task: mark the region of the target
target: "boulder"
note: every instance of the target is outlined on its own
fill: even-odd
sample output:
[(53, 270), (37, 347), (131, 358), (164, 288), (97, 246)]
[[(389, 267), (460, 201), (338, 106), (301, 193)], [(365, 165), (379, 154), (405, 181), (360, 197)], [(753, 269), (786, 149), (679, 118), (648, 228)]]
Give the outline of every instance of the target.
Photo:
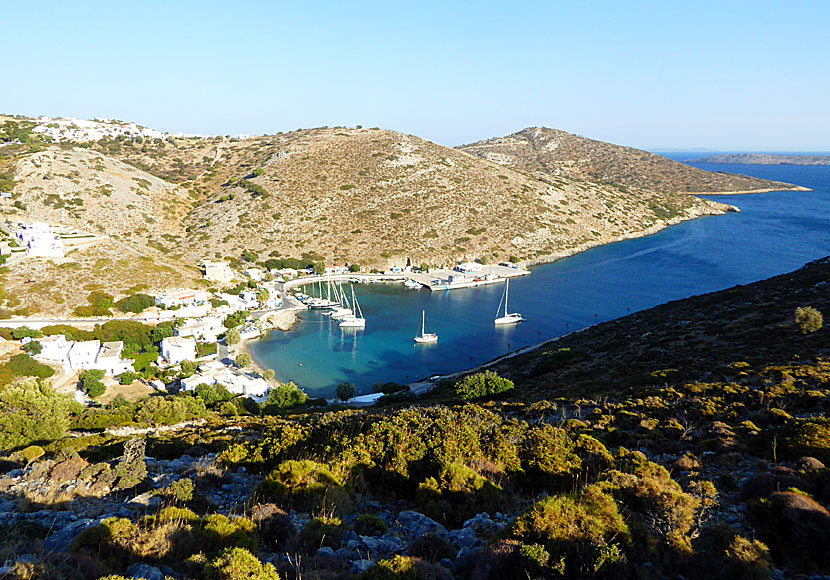
[(147, 475), (147, 469), (144, 461), (145, 453), (145, 441), (142, 439), (132, 439), (124, 443), (124, 454), (116, 467), (115, 472), (118, 479), (115, 488), (120, 490), (130, 489), (142, 482)]
[(425, 515), (415, 511), (410, 510), (400, 512), (398, 516), (398, 522), (405, 531), (410, 539), (416, 539), (427, 533), (432, 532), (442, 536), (447, 536), (447, 531), (445, 527)]
[(95, 527), (99, 524), (99, 520), (85, 518), (81, 518), (64, 526), (59, 529), (55, 529), (46, 539), (43, 546), (46, 552), (65, 552), (81, 533), (87, 529)]
[(143, 563), (139, 563), (128, 567), (125, 572), (135, 579), (158, 580), (165, 580), (164, 573), (158, 568)]

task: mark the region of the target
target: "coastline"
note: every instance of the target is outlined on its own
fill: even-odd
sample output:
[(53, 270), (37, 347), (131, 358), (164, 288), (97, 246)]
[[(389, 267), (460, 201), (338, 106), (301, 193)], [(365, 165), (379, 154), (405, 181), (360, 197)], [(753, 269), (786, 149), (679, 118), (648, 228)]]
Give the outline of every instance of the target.
[(792, 187), (784, 188), (768, 188), (752, 190), (734, 191), (699, 192), (684, 192), (688, 195), (698, 196), (709, 195), (734, 195), (757, 194), (776, 192), (792, 191), (797, 192), (807, 192), (814, 191), (810, 188), (794, 185)]

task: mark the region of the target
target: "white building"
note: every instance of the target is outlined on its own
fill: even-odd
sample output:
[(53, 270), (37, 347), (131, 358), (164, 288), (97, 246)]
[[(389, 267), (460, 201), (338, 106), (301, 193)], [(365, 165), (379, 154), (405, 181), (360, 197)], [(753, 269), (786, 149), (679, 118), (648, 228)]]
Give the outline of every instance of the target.
[(257, 281), (262, 281), (264, 277), (264, 272), (259, 268), (249, 268), (244, 270), (243, 269), (243, 274), (252, 280)]
[(169, 309), (172, 308), (199, 304), (207, 302), (208, 298), (207, 292), (203, 290), (184, 290), (171, 293), (155, 298), (156, 305)]
[(459, 264), (455, 267), (455, 270), (464, 273), (476, 273), (482, 271), (482, 264), (475, 262), (467, 262)]
[(184, 325), (175, 329), (176, 336), (185, 337), (192, 337), (201, 342), (217, 342), (217, 335), (225, 331), (222, 318), (216, 316), (200, 318), (186, 319)]
[(284, 268), (277, 271), (284, 280), (290, 280), (296, 278), (298, 274), (298, 270), (291, 268)]
[(189, 360), (193, 361), (197, 358), (195, 338), (189, 337), (184, 337), (176, 336), (172, 337), (164, 338), (161, 343), (161, 356), (171, 364), (177, 364), (184, 360)]
[(227, 262), (221, 261), (204, 261), (205, 275), (204, 275), (207, 280), (221, 283), (229, 283), (233, 281), (235, 277), (234, 273)]
[(121, 354), (123, 349), (123, 341), (115, 342), (104, 342), (98, 352), (95, 363), (95, 368), (99, 369), (104, 371), (106, 375), (119, 375), (125, 372), (134, 370), (133, 361), (121, 358)]
[(42, 349), (40, 354), (35, 356), (35, 358), (43, 361), (61, 365), (65, 372), (69, 370), (68, 357), (70, 351), (74, 343), (66, 340), (65, 335), (56, 335), (42, 338), (37, 341), (41, 344)]
[(211, 385), (220, 384), (233, 394), (257, 397), (262, 397), (269, 391), (270, 385), (261, 377), (246, 373), (240, 370), (224, 367), (219, 370), (213, 370), (197, 374), (180, 380), (182, 390), (189, 391), (195, 390), (198, 385), (203, 384)]
[(54, 234), (48, 224), (40, 222), (36, 222), (27, 225), (21, 230), (16, 233), (17, 238), (26, 249), (28, 257), (50, 257), (57, 258), (64, 257), (64, 245), (62, 239)]
[(339, 275), (348, 273), (348, 268), (341, 266), (326, 266), (324, 270), (324, 275)]
[(100, 349), (100, 341), (96, 340), (88, 341), (74, 342), (69, 352), (68, 357), (69, 368), (74, 371), (78, 371), (97, 368), (95, 366), (97, 356)]

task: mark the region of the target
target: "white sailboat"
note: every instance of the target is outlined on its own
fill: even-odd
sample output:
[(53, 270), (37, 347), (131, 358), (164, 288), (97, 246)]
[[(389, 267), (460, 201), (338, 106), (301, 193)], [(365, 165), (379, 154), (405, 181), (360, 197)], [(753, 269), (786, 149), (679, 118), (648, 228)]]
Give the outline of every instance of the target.
[(343, 291), (341, 286), (337, 289), (340, 291), (335, 293), (339, 298), (339, 303), (329, 314), (330, 317), (334, 319), (341, 319), (353, 314), (353, 311), (349, 304), (348, 298)]
[(509, 277), (505, 283), (505, 290), (502, 297), (502, 300), (504, 304), (504, 313), (502, 316), (498, 316), (501, 311), (501, 300), (497, 311), (497, 316), (494, 321), (495, 325), (504, 325), (522, 322), (524, 319), (520, 313), (508, 313), (509, 280)]
[(434, 343), (438, 341), (438, 337), (437, 333), (425, 333), (425, 311), (422, 310), (422, 323), (420, 327), (419, 332), (414, 338), (415, 342), (418, 344)]
[(358, 302), (354, 293), (353, 285), (351, 289), (353, 313), (344, 317), (338, 325), (342, 328), (365, 328), (365, 318), (364, 318)]

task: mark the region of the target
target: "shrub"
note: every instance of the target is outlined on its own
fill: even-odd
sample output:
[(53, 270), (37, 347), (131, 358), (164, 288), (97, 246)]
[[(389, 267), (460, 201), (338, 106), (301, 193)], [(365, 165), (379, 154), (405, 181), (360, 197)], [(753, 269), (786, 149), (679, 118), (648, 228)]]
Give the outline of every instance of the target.
[(351, 506), (350, 498), (344, 489), (342, 481), (334, 475), (327, 466), (311, 460), (290, 460), (282, 463), (270, 473), (257, 492), (265, 501), (273, 501), (285, 507), (305, 511), (312, 511), (332, 506), (340, 511), (348, 511)]
[(629, 529), (613, 498), (596, 485), (586, 487), (579, 495), (560, 495), (545, 498), (520, 515), (509, 529), (509, 535), (525, 543), (539, 544), (559, 566), (558, 572), (566, 576), (570, 574), (580, 576), (580, 572), (586, 568), (597, 575), (610, 575), (611, 571), (625, 561), (621, 548), (630, 541)]
[(267, 400), (263, 406), (263, 412), (267, 414), (274, 414), (280, 410), (285, 409), (304, 404), (309, 400), (308, 396), (296, 385), (292, 381), (278, 386), (272, 389)]
[(27, 377), (48, 378), (54, 375), (55, 371), (47, 365), (41, 363), (32, 358), (27, 354), (19, 354), (12, 357), (6, 364), (7, 367), (14, 377)]
[(813, 333), (822, 328), (823, 322), (823, 316), (821, 312), (810, 306), (804, 307), (797, 307), (795, 311), (795, 322), (797, 326), (802, 334), (808, 334)]
[(154, 305), (155, 301), (153, 297), (142, 293), (138, 293), (115, 302), (114, 306), (119, 310), (123, 312), (128, 312), (137, 314)]
[(528, 430), (522, 443), (521, 451), (522, 465), (526, 474), (526, 480), (529, 487), (543, 487), (551, 489), (559, 489), (570, 488), (575, 478), (579, 473), (582, 466), (582, 461), (576, 453), (576, 446), (565, 430), (548, 425)]
[(9, 450), (41, 441), (50, 441), (63, 437), (70, 424), (70, 415), (80, 407), (70, 396), (59, 394), (46, 383), (34, 380), (28, 380), (20, 384), (8, 387), (0, 391), (0, 450)]
[(118, 376), (119, 384), (123, 385), (127, 385), (131, 384), (137, 380), (139, 376), (138, 373), (131, 371), (126, 371)]
[(256, 524), (248, 518), (229, 518), (221, 514), (212, 514), (203, 520), (202, 536), (204, 549), (209, 552), (232, 547), (255, 549), (256, 542), (253, 536), (256, 530)]
[(31, 355), (37, 355), (41, 354), (43, 348), (41, 343), (36, 340), (32, 340), (23, 347), (25, 352)]
[(377, 561), (370, 569), (360, 576), (360, 580), (451, 580), (454, 576), (445, 568), (435, 564), (410, 557), (397, 555), (392, 558)]
[(368, 514), (361, 514), (356, 520), (353, 527), (355, 532), (364, 536), (377, 536), (385, 534), (388, 530), (384, 520), (376, 516)]
[(433, 532), (429, 532), (421, 536), (411, 543), (409, 549), (409, 554), (413, 556), (434, 562), (438, 562), (444, 558), (454, 559), (456, 552), (453, 546), (448, 540)]
[(781, 439), (781, 455), (792, 460), (804, 456), (815, 457), (826, 465), (830, 463), (830, 418), (824, 417), (817, 417), (806, 419), (792, 419), (785, 425)]
[(335, 549), (339, 548), (345, 531), (344, 527), (339, 519), (334, 517), (326, 517), (322, 518), (312, 518), (298, 535), (296, 539), (296, 546), (301, 552), (309, 554), (314, 554), (317, 549), (326, 546)]
[(235, 363), (238, 367), (243, 368), (247, 368), (252, 364), (252, 360), (251, 356), (247, 353), (242, 353), (237, 356)]
[(82, 371), (81, 376), (82, 389), (89, 397), (94, 398), (98, 397), (104, 394), (106, 388), (102, 381), (105, 374), (104, 370), (93, 369)]
[(227, 548), (223, 553), (208, 564), (205, 570), (208, 580), (280, 580), (279, 574), (271, 563), (263, 563), (245, 548)]
[(510, 507), (512, 498), (497, 486), (471, 468), (463, 464), (455, 462), (443, 467), (438, 478), (428, 477), (417, 489), (417, 499), (426, 514), (447, 523), (459, 524), (477, 513), (503, 511)]
[(36, 329), (32, 329), (26, 326), (11, 329), (10, 332), (11, 338), (15, 340), (19, 340), (25, 338), (41, 338), (43, 335), (42, 331)]
[(344, 402), (354, 398), (356, 390), (353, 384), (348, 382), (342, 382), (337, 386), (336, 391), (336, 395), (339, 400)]
[(497, 373), (488, 370), (482, 373), (476, 373), (465, 377), (456, 383), (454, 388), (457, 396), (463, 400), (470, 400), (502, 393), (513, 389), (514, 385), (511, 380), (500, 377)]

